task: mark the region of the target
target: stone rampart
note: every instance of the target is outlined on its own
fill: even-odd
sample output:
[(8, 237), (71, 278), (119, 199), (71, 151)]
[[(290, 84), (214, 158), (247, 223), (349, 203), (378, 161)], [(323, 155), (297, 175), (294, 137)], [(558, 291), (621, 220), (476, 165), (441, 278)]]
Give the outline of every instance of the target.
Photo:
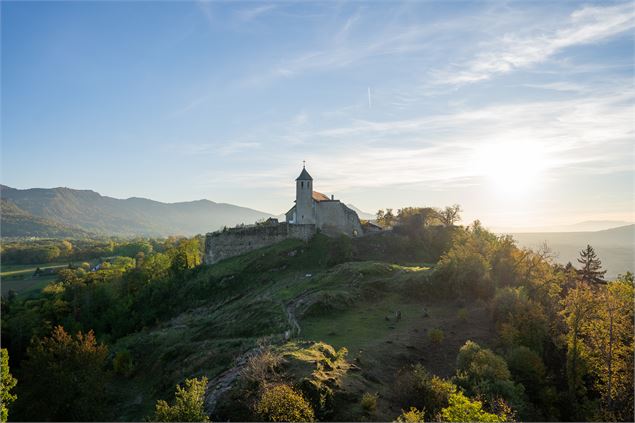
[(297, 224), (279, 223), (274, 224), (250, 226), (234, 228), (228, 228), (221, 231), (206, 234), (205, 247), (205, 255), (204, 260), (206, 264), (212, 264), (224, 259), (240, 255), (256, 249), (271, 245), (287, 239), (299, 239), (307, 242), (316, 232), (316, 226), (313, 224)]

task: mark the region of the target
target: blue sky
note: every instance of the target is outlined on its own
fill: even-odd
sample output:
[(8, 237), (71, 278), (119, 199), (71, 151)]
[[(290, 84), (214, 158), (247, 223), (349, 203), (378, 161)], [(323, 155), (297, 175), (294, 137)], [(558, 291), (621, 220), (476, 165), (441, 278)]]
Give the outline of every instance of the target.
[(635, 220), (633, 202), (635, 119), (633, 73), (635, 12), (633, 2), (476, 2), (209, 2), (2, 2), (2, 183), (16, 188), (65, 186), (92, 190), (119, 198), (138, 196), (169, 202), (206, 198), (281, 213), (290, 207), (294, 194), (294, 181), (305, 159), (317, 189), (370, 212), (387, 207), (463, 204), (465, 221), (477, 218), (492, 227), (530, 227), (557, 225), (592, 219)]

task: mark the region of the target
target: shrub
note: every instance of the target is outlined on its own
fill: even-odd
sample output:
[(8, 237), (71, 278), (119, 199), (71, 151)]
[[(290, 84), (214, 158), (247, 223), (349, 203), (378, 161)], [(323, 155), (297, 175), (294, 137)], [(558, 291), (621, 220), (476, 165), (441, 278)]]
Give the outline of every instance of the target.
[(511, 374), (505, 360), (488, 349), (482, 348), (477, 344), (468, 340), (460, 350), (457, 359), (457, 374), (456, 378), (457, 384), (464, 388), (469, 395), (480, 395), (491, 407), (501, 398), (511, 402), (515, 409), (522, 411), (525, 406), (523, 398), (524, 390), (522, 386), (514, 383), (511, 379)]
[(451, 395), (449, 399), (449, 406), (441, 410), (441, 419), (445, 422), (505, 422), (508, 420), (508, 416), (503, 413), (500, 415), (489, 413), (482, 409), (482, 403), (479, 401), (472, 401), (460, 392)]
[(457, 357), (457, 371), (465, 373), (469, 378), (477, 381), (486, 380), (509, 380), (511, 376), (507, 364), (503, 358), (497, 355), (490, 350), (481, 347), (473, 341), (468, 340), (461, 348)]
[(424, 410), (428, 418), (434, 418), (441, 408), (446, 407), (448, 403), (449, 396), (457, 390), (456, 386), (450, 382), (430, 374), (421, 364), (417, 364), (400, 372), (395, 385), (395, 393), (399, 400), (402, 407), (415, 407), (419, 409)]
[(133, 366), (132, 355), (128, 350), (124, 349), (125, 350), (118, 351), (113, 359), (113, 366), (115, 373), (125, 376), (129, 376), (133, 370)]
[(401, 415), (397, 417), (396, 422), (399, 423), (424, 423), (424, 411), (419, 411), (416, 407), (411, 407), (409, 411), (402, 411)]
[(8, 350), (3, 347), (0, 351), (0, 392), (1, 422), (6, 422), (8, 418), (8, 405), (16, 399), (16, 396), (10, 392), (16, 385), (17, 381), (10, 372)]
[(313, 409), (307, 400), (298, 392), (290, 386), (284, 384), (280, 384), (264, 391), (256, 405), (255, 409), (257, 414), (265, 421), (276, 422), (297, 422), (314, 421), (315, 417)]
[(204, 412), (203, 406), (205, 390), (208, 382), (207, 377), (199, 379), (185, 379), (185, 387), (176, 386), (175, 400), (174, 405), (170, 406), (166, 401), (162, 400), (157, 401), (153, 420), (159, 422), (208, 422), (209, 418)]
[(546, 369), (542, 360), (535, 352), (524, 346), (520, 346), (513, 349), (509, 355), (508, 362), (511, 373), (516, 381), (522, 383), (525, 387), (528, 394), (531, 398), (536, 399), (542, 393), (545, 380)]
[(243, 379), (249, 384), (253, 386), (260, 387), (273, 380), (277, 379), (276, 368), (281, 364), (282, 360), (281, 356), (273, 352), (269, 346), (265, 346), (260, 353), (249, 358), (242, 372)]
[(365, 413), (370, 414), (374, 414), (376, 410), (377, 406), (377, 398), (378, 398), (377, 394), (372, 394), (367, 392), (363, 394), (361, 401), (361, 406)]
[(458, 310), (457, 315), (458, 319), (462, 321), (462, 322), (466, 322), (468, 317), (468, 312), (466, 308), (462, 308)]
[(439, 344), (443, 341), (444, 337), (444, 332), (440, 329), (436, 328), (436, 329), (431, 330), (428, 335), (431, 342), (435, 344)]

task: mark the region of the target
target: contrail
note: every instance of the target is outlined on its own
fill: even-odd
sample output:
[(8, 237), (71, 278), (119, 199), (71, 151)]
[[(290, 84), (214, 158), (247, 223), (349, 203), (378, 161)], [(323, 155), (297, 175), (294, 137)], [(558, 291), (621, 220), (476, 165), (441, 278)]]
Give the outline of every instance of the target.
[(369, 108), (373, 108), (372, 107), (371, 90), (369, 86), (368, 89), (368, 102)]

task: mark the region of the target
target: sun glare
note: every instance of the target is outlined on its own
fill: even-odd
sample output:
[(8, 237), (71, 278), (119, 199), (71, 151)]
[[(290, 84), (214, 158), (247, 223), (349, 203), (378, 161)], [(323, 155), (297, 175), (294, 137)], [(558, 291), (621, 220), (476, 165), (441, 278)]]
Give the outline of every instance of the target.
[(500, 194), (518, 197), (523, 197), (529, 192), (539, 186), (544, 162), (544, 157), (538, 144), (507, 142), (486, 145), (479, 150), (477, 162), (478, 173), (486, 178), (493, 189)]

